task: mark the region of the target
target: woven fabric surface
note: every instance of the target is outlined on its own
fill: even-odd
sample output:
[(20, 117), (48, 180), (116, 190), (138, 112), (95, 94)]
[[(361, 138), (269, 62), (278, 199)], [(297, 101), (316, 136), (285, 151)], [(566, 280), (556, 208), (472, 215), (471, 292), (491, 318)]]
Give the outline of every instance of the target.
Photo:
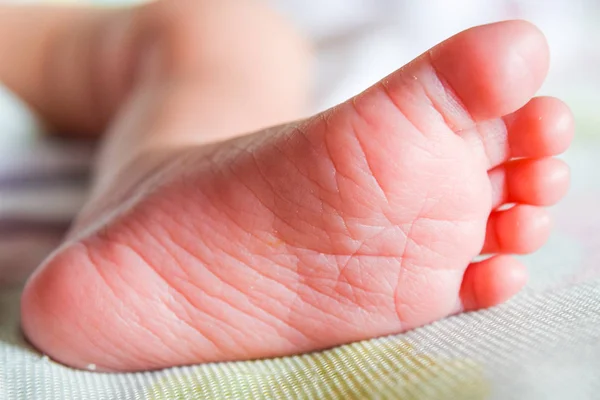
[(295, 399), (562, 399), (593, 399), (600, 389), (600, 345), (597, 338), (600, 325), (600, 287), (596, 284), (582, 284), (541, 294), (528, 293), (506, 305), (490, 310), (453, 317), (406, 334), (351, 344), (319, 353), (262, 361), (214, 364), (173, 369), (150, 373), (122, 374), (103, 374), (73, 370), (55, 363), (28, 347), (21, 338), (15, 318), (14, 304), (18, 301), (18, 291), (2, 294), (1, 302), (3, 321), (12, 320), (12, 325), (3, 322), (0, 352), (0, 392), (5, 399)]

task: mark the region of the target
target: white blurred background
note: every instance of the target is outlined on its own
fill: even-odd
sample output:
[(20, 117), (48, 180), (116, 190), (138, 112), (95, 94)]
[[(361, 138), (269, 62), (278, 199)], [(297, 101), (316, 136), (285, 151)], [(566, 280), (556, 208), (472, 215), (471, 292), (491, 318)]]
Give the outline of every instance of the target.
[(328, 0), (318, 1), (290, 0), (271, 0), (274, 4), (291, 17), (297, 24), (316, 44), (319, 54), (319, 76), (315, 96), (318, 108), (334, 104), (354, 94), (399, 67), (445, 38), (472, 26), (505, 19), (522, 18), (533, 22), (541, 28), (548, 38), (552, 56), (552, 64), (547, 82), (541, 92), (562, 97), (570, 103), (585, 123), (600, 126), (600, 113), (596, 110), (600, 104), (600, 36), (600, 0), (452, 0), (405, 1), (395, 0)]
[[(543, 94), (550, 94), (564, 98), (574, 109), (582, 136), (593, 135), (594, 128), (600, 126), (600, 30), (600, 0), (412, 0), (256, 0), (270, 2), (290, 18), (314, 43), (317, 54), (317, 75), (314, 94), (314, 111), (319, 110), (337, 103), (355, 94), (402, 65), (438, 42), (459, 31), (479, 24), (506, 19), (521, 18), (532, 21), (542, 29), (548, 38), (552, 55), (552, 64), (547, 82), (542, 90)], [(15, 102), (1, 102), (7, 95), (0, 92), (0, 132), (15, 132), (33, 129)], [(145, 0), (0, 0), (0, 2), (23, 3), (71, 3), (110, 6), (135, 3)]]

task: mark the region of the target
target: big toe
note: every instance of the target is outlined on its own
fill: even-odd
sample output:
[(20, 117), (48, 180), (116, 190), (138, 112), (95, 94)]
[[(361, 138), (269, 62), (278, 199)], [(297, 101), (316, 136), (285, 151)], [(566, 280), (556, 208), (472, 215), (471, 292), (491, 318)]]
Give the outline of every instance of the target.
[(544, 35), (532, 24), (519, 20), (513, 20), (475, 27), (457, 35), (431, 50), (429, 54), (432, 64), (440, 76), (454, 92), (474, 120), (482, 120), (504, 115), (516, 110), (525, 104), (539, 88), (545, 78), (549, 64), (549, 49)]

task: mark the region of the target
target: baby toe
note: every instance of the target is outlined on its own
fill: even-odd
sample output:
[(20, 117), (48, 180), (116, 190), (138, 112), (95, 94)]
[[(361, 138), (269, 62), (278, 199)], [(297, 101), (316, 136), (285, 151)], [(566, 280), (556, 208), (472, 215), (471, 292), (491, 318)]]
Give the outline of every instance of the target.
[(525, 205), (517, 205), (507, 210), (497, 211), (492, 213), (488, 221), (485, 242), (482, 251), (483, 254), (496, 253), (506, 253), (525, 254), (533, 252), (539, 249), (547, 240), (550, 234), (552, 223), (550, 215), (544, 208)]
[(521, 159), (508, 162), (490, 171), (488, 175), (492, 186), (492, 207), (496, 208), (505, 203), (518, 203), (542, 206), (552, 205), (559, 201), (567, 192), (570, 181), (570, 171), (567, 164), (557, 158), (544, 158), (540, 159)]
[(526, 283), (528, 276), (526, 268), (514, 258), (504, 255), (499, 255), (480, 262), (472, 263), (467, 269), (464, 275), (460, 293), (461, 303), (458, 311), (470, 311), (497, 305), (507, 300), (521, 290)]
[(570, 144), (574, 135), (574, 120), (573, 115), (568, 106), (560, 100), (552, 97), (535, 97), (523, 107), (514, 113), (504, 118), (507, 128), (510, 151), (512, 157), (546, 157), (560, 154), (566, 150)]

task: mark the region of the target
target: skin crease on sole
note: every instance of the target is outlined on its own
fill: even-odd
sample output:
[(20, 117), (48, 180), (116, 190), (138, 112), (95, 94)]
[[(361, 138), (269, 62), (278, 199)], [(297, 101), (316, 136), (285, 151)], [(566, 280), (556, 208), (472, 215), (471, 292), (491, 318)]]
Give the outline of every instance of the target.
[[(285, 356), (405, 331), (456, 313), (497, 305), (517, 293), (526, 282), (526, 269), (507, 254), (535, 252), (548, 238), (551, 222), (543, 207), (557, 202), (568, 189), (568, 166), (553, 157), (567, 148), (573, 133), (572, 115), (561, 101), (548, 97), (532, 98), (544, 80), (548, 64), (548, 49), (543, 35), (528, 22), (510, 21), (473, 28), (452, 37), (349, 101), (314, 117), (210, 145), (194, 143), (170, 147), (161, 142), (133, 155), (98, 189), (66, 242), (31, 277), (22, 296), (22, 323), (25, 334), (36, 347), (58, 361), (81, 369), (93, 364), (97, 371), (137, 371), (197, 363)], [(165, 138), (192, 127), (204, 130), (202, 114), (189, 103), (189, 82), (163, 71), (131, 92), (130, 105), (113, 126), (113, 133), (153, 126), (150, 136)], [(485, 252), (493, 257), (473, 264), (473, 258)], [(144, 163), (159, 152), (161, 163)], [(497, 212), (499, 206), (515, 203), (513, 208)]]

